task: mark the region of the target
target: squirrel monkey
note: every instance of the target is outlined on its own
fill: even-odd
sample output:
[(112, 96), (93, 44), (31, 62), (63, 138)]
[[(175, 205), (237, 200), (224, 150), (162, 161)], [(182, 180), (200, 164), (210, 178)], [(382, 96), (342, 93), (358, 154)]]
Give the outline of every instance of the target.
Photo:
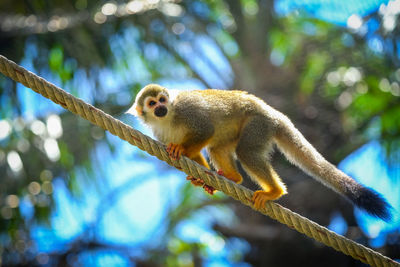
[[(182, 154), (208, 168), (208, 164), (201, 152), (202, 148), (206, 147), (211, 161), (220, 174), (237, 183), (243, 182), (235, 160), (239, 160), (245, 170), (255, 182), (259, 184), (262, 189), (255, 192), (252, 199), (255, 207), (260, 208), (269, 200), (275, 200), (287, 193), (287, 188), (270, 164), (270, 155), (275, 143), (288, 160), (299, 167), (305, 172), (350, 200), (357, 206), (376, 216), (386, 220), (390, 219), (390, 205), (376, 192), (361, 185), (324, 159), (316, 150), (303, 136), (286, 116), (268, 105), (263, 101), (255, 96), (243, 91), (207, 90), (183, 91), (168, 90), (160, 85), (151, 84), (144, 87), (138, 94), (134, 104), (127, 112), (139, 117), (146, 124), (150, 126), (157, 139), (168, 145), (167, 152), (172, 159), (178, 159)], [(208, 193), (212, 194), (215, 190), (211, 186), (205, 185), (203, 180), (188, 176), (194, 185), (202, 185)]]

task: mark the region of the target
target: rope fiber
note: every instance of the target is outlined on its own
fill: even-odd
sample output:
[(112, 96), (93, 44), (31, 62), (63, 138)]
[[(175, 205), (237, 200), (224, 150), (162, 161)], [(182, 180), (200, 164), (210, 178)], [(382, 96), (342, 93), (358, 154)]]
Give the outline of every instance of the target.
[[(223, 177), (214, 172), (209, 170), (186, 157), (182, 157), (178, 160), (172, 161), (169, 157), (165, 149), (165, 145), (143, 134), (99, 109), (68, 93), (60, 88), (0, 55), (0, 72), (18, 82), (85, 119), (135, 146), (164, 161), (189, 175), (203, 179), (205, 183), (226, 194), (248, 206), (255, 209), (251, 200), (254, 192)], [(332, 231), (272, 201), (267, 201), (266, 206), (257, 211), (274, 219), (303, 234), (356, 259), (372, 266), (400, 266), (399, 263), (377, 252), (343, 236), (339, 235)]]

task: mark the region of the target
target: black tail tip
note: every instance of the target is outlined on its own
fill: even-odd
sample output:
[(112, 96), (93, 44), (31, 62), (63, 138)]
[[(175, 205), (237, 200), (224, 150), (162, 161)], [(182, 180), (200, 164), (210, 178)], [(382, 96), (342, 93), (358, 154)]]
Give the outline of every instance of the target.
[(371, 189), (361, 186), (356, 190), (357, 192), (347, 196), (356, 206), (364, 210), (373, 216), (378, 217), (387, 222), (392, 219), (391, 210), (393, 209), (382, 196), (382, 195), (378, 193)]

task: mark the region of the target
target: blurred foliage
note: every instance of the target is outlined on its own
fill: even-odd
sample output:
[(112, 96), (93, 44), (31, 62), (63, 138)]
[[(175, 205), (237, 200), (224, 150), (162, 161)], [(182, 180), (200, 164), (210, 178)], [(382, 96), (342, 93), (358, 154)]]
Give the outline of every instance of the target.
[[(386, 6), (362, 19), (362, 25), (342, 27), (311, 17), (306, 8), (300, 8), (284, 15), (275, 13), (274, 1), (259, 0), (225, 1), (126, 1), (101, 2), (90, 0), (52, 1), (17, 1), (3, 0), (0, 4), (0, 53), (107, 112), (118, 116), (127, 108), (140, 88), (151, 81), (176, 85), (189, 81), (201, 87), (248, 90), (264, 98), (273, 106), (285, 112), (326, 157), (336, 163), (360, 146), (372, 140), (379, 140), (387, 149), (388, 159), (398, 163), (400, 129), (400, 69), (398, 43), (400, 25), (384, 23), (392, 15)], [(223, 198), (203, 198), (199, 203), (193, 202), (194, 189), (190, 186), (183, 187), (178, 205), (173, 205), (166, 216), (161, 240), (157, 247), (142, 246), (146, 253), (140, 257), (132, 256), (129, 251), (134, 248), (100, 243), (95, 237), (85, 236), (77, 238), (61, 250), (46, 254), (38, 253), (31, 231), (31, 225), (44, 224), (51, 225), (49, 218), (54, 209), (53, 186), (55, 180), (62, 181), (77, 199), (86, 192), (77, 179), (98, 181), (102, 176), (99, 159), (93, 157), (93, 151), (101, 145), (113, 154), (116, 145), (98, 128), (55, 106), (5, 77), (0, 76), (0, 172), (3, 176), (0, 191), (0, 251), (3, 265), (76, 265), (89, 252), (99, 250), (116, 251), (138, 265), (201, 266), (208, 257), (203, 243), (183, 241), (175, 232), (178, 224), (209, 205), (228, 201)], [(237, 260), (256, 265), (265, 262), (266, 253), (252, 249), (250, 254), (236, 256)], [(326, 224), (328, 219), (320, 219), (318, 211), (307, 205), (301, 205), (300, 211)], [(321, 204), (327, 218), (328, 212), (340, 209), (347, 221), (355, 220), (342, 205), (325, 207)], [(61, 123), (62, 135), (52, 134), (51, 116)], [(260, 244), (242, 236), (255, 249)], [(250, 222), (255, 215), (245, 216)], [(338, 254), (329, 255), (337, 260)], [(250, 211), (240, 211), (242, 216)], [(332, 260), (333, 266), (339, 262)]]

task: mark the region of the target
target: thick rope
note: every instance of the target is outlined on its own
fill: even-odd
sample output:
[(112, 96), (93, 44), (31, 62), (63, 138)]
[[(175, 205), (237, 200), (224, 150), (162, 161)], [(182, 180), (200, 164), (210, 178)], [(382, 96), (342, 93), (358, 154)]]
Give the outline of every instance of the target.
[[(0, 55), (0, 72), (9, 77), (15, 81), (20, 83), (76, 114), (97, 125), (135, 146), (164, 161), (189, 175), (203, 179), (205, 183), (221, 191), (248, 206), (255, 209), (251, 200), (254, 192), (223, 177), (209, 170), (186, 157), (182, 157), (176, 161), (171, 160), (168, 155), (163, 144), (152, 139), (91, 105), (86, 103), (80, 99), (75, 97), (56, 86)], [(372, 266), (400, 266), (399, 263), (373, 250), (335, 233), (320, 225), (272, 201), (268, 201), (265, 206), (257, 211), (270, 217), (334, 249)]]

